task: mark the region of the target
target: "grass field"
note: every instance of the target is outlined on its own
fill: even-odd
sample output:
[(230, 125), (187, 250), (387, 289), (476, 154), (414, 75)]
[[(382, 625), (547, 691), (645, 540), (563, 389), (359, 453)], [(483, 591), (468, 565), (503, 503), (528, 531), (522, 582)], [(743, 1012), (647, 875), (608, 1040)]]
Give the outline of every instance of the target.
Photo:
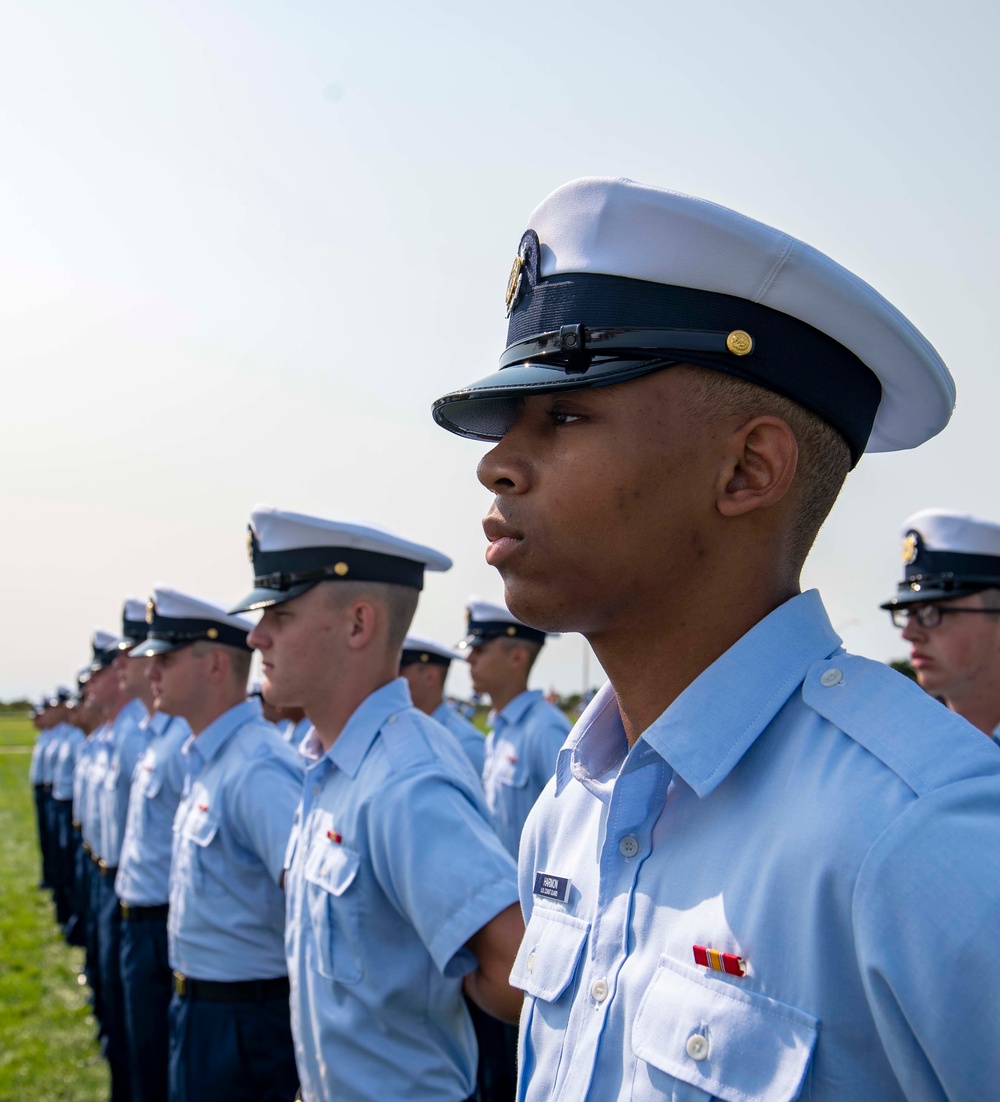
[(86, 1003), (87, 989), (77, 981), (82, 962), (82, 950), (66, 947), (55, 924), (49, 892), (38, 891), (39, 865), (32, 795), (26, 776), (35, 732), (26, 718), (0, 716), (0, 967), (0, 1102), (25, 1102), (31, 1098), (97, 1102), (109, 1098), (109, 1082), (105, 1064), (94, 1040), (94, 1024)]

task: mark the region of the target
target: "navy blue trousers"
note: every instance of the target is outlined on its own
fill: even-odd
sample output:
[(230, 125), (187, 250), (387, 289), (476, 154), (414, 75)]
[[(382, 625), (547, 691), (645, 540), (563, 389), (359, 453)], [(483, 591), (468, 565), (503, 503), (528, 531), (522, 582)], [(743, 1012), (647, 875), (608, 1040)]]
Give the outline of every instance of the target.
[(41, 888), (50, 887), (47, 877), (47, 867), (48, 863), (47, 850), (48, 846), (45, 802), (46, 798), (43, 786), (37, 783), (34, 787), (34, 798), (37, 828), (41, 861), (41, 875), (39, 884)]
[(51, 795), (51, 786), (47, 786), (47, 790), (42, 791), (42, 822), (40, 839), (42, 852), (43, 880), (44, 885), (49, 888), (54, 888), (56, 880), (56, 854), (57, 832), (55, 825), (54, 802)]
[(73, 844), (72, 813), (72, 801), (52, 799), (53, 817), (56, 833), (55, 879), (53, 886), (57, 920), (60, 926), (65, 928), (73, 916), (75, 872), (75, 854)]
[(168, 1011), (172, 993), (172, 973), (168, 960), (167, 918), (144, 920), (124, 919), (121, 926), (121, 977), (129, 1058), (132, 1074), (133, 1096), (136, 1102), (168, 1102)]
[(517, 1082), (517, 1049), (518, 1027), (501, 1021), (486, 1013), (470, 999), (466, 1000), (476, 1034), (479, 1052), (479, 1060), (477, 1072), (477, 1096), (480, 1102), (514, 1102)]
[(103, 1037), (103, 995), (100, 983), (98, 921), (100, 898), (100, 875), (88, 852), (83, 850), (83, 864), (84, 872), (82, 889), (86, 895), (85, 918), (85, 952), (86, 970), (93, 994), (93, 1005), (94, 1013), (99, 1025), (99, 1034)]
[(170, 1005), (169, 1102), (288, 1102), (295, 1097), (298, 1082), (290, 1024), (290, 1011), (287, 997), (250, 1001), (221, 1003), (181, 997), (174, 993)]
[(120, 942), (121, 922), (120, 903), (114, 891), (114, 875), (103, 876), (98, 872), (100, 904), (98, 914), (98, 954), (103, 1012), (104, 1051), (111, 1073), (111, 1102), (131, 1102), (132, 1094), (120, 966)]

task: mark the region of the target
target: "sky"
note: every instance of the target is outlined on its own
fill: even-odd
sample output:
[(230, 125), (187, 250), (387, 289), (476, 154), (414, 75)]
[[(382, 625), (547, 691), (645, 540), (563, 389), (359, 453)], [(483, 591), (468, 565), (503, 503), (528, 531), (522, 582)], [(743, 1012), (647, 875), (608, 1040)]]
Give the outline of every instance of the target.
[[(36, 0), (0, 6), (0, 351), (5, 412), (0, 448), (4, 631), (0, 700), (50, 691), (87, 661), (93, 628), (115, 629), (125, 596), (146, 597), (159, 582), (226, 604), (249, 588), (244, 528), (255, 503), (375, 522), (450, 554), (453, 571), (428, 577), (414, 629), (449, 643), (461, 637), (467, 598), (502, 599), (501, 581), (485, 563), (480, 520), (490, 502), (474, 471), (487, 446), (445, 434), (429, 418), (434, 398), (492, 371), (505, 344), (504, 292), (511, 262), (531, 211), (556, 186), (581, 175), (623, 176), (719, 201), (810, 242), (871, 283), (924, 331), (956, 376), (959, 403), (949, 428), (915, 452), (866, 456), (849, 481), (806, 566), (803, 585), (819, 587), (848, 649), (883, 661), (907, 653), (878, 604), (892, 594), (901, 574), (901, 521), (921, 507), (948, 507), (998, 519), (993, 427), (1000, 402), (994, 318), (998, 287), (996, 5), (892, 0), (815, 4), (807, 0), (514, 3), (161, 0)], [(601, 676), (579, 635), (550, 641), (535, 670), (535, 685), (573, 693)], [(467, 692), (467, 671), (455, 668), (449, 688)]]

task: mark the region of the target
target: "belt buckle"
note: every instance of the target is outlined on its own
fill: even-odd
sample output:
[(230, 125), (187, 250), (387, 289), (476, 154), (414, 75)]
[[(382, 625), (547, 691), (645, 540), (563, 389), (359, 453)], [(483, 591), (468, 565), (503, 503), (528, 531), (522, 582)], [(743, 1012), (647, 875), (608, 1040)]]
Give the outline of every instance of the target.
[(188, 978), (180, 972), (174, 971), (173, 975), (174, 981), (174, 989), (177, 995), (184, 998), (188, 992)]
[(120, 902), (120, 908), (122, 916), (126, 920), (130, 918), (131, 909), (130, 909), (129, 905), (124, 902)]

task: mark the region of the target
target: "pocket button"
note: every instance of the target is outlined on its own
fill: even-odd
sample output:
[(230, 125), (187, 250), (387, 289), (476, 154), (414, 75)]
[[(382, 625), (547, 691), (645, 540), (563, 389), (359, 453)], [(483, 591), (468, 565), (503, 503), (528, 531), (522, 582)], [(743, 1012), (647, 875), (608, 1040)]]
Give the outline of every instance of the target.
[(686, 1050), (688, 1055), (694, 1060), (699, 1062), (708, 1058), (710, 1045), (708, 1039), (704, 1036), (700, 1034), (694, 1034), (686, 1041)]

